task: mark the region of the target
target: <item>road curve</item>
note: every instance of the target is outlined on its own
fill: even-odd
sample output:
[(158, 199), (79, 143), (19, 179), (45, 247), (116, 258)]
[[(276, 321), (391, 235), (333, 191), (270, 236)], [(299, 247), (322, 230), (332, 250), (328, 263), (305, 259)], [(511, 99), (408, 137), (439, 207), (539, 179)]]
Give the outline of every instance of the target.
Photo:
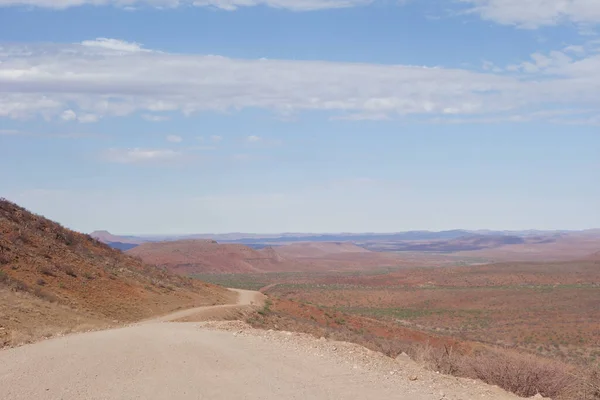
[[(284, 341), (269, 339), (268, 335), (241, 335), (203, 328), (201, 323), (146, 322), (122, 328), (67, 336), (0, 352), (0, 399), (21, 400), (41, 399), (48, 400), (162, 400), (166, 399), (187, 400), (205, 400), (255, 399), (268, 400), (307, 399), (315, 400), (364, 399), (431, 400), (469, 398), (474, 396), (459, 397), (444, 395), (432, 390), (426, 381), (411, 382), (406, 378), (388, 381), (389, 371), (384, 374), (359, 369), (332, 356), (319, 354), (316, 339), (301, 343), (287, 340), (295, 338), (284, 333), (270, 333), (284, 336)], [(241, 293), (238, 303), (247, 305), (256, 298), (252, 292)], [(166, 320), (190, 316), (178, 313), (167, 316)], [(507, 397), (485, 397), (489, 399), (507, 399)]]
[(231, 304), (211, 306), (206, 306), (187, 309), (175, 312), (162, 316), (141, 322), (142, 324), (174, 321), (190, 317), (194, 317), (201, 320), (203, 316), (209, 319), (223, 312), (249, 306), (259, 306), (263, 304), (266, 297), (261, 293), (254, 291), (238, 289), (228, 289), (231, 291), (236, 292), (238, 296), (236, 304)]

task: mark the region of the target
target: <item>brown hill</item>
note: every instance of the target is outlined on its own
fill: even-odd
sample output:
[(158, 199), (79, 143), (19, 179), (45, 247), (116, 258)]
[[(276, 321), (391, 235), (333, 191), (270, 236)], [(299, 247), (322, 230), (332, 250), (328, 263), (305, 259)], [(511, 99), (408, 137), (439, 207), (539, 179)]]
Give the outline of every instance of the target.
[(600, 261), (600, 251), (598, 252), (597, 252), (593, 254), (588, 258), (595, 261)]
[(58, 224), (28, 211), (4, 199), (0, 199), (0, 346), (25, 342), (60, 332), (104, 326), (115, 322), (135, 321), (181, 308), (210, 304), (225, 303), (231, 299), (231, 294), (222, 288), (177, 276), (115, 250), (91, 237), (64, 228)]
[(146, 243), (127, 251), (127, 254), (138, 256), (144, 261), (166, 267), (175, 272), (181, 274), (212, 273), (241, 273), (283, 270), (294, 265), (293, 261), (289, 263), (280, 255), (269, 248), (261, 250), (255, 250), (240, 244), (220, 244), (212, 240), (183, 240), (168, 242)]
[(274, 251), (285, 257), (304, 258), (315, 258), (339, 254), (345, 254), (350, 253), (354, 254), (359, 253), (372, 253), (368, 250), (352, 243), (344, 242), (309, 242), (307, 243), (297, 243), (281, 246), (274, 248)]
[(174, 272), (181, 274), (222, 273), (280, 272), (285, 271), (314, 271), (358, 269), (383, 266), (396, 266), (407, 263), (400, 260), (398, 255), (372, 252), (350, 243), (296, 243), (291, 245), (267, 247), (258, 251), (241, 244), (220, 244), (214, 241), (206, 240), (182, 240), (169, 242), (145, 243), (125, 253), (139, 257), (145, 261), (166, 267)]

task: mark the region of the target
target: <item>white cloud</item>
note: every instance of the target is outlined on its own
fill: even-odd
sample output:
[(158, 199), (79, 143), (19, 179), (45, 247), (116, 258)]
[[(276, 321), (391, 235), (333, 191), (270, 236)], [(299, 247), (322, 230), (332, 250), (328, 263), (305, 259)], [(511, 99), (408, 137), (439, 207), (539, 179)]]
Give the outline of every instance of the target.
[(94, 138), (103, 137), (103, 135), (95, 134), (91, 133), (77, 132), (49, 133), (25, 131), (21, 130), (12, 129), (8, 130), (4, 130), (0, 129), (0, 135), (22, 136), (39, 137), (48, 138), (71, 139), (90, 138)]
[[(511, 25), (532, 29), (542, 26), (570, 23), (580, 24), (582, 34), (589, 30), (589, 26), (600, 22), (600, 2), (596, 0), (457, 0), (467, 6), (467, 12), (479, 15), (482, 19), (489, 20), (502, 24)], [(120, 7), (125, 10), (134, 11), (150, 7), (160, 9), (168, 9), (182, 7), (207, 7), (230, 11), (245, 7), (263, 6), (294, 11), (308, 11), (366, 6), (375, 2), (375, 0), (0, 0), (0, 7), (21, 6), (29, 6), (56, 9), (63, 9), (87, 5)], [(113, 39), (100, 38), (96, 41), (84, 42), (84, 44), (123, 51), (144, 51), (139, 45), (129, 44)], [(455, 2), (454, 0), (439, 1), (441, 9), (445, 10)], [(402, 0), (398, 3), (406, 3)]]
[(222, 141), (222, 136), (216, 135), (212, 135), (211, 138), (212, 141), (216, 143)]
[[(204, 111), (226, 112), (252, 108), (272, 110), (279, 115), (289, 116), (309, 111), (326, 111), (333, 117), (349, 119), (383, 119), (412, 115), (434, 117), (446, 114), (469, 116), (540, 111), (546, 108), (587, 108), (600, 106), (600, 55), (590, 52), (582, 54), (559, 52), (532, 55), (532, 59), (512, 67), (514, 73), (402, 65), (386, 65), (315, 61), (243, 60), (217, 56), (188, 55), (138, 51), (79, 45), (0, 45), (0, 117), (19, 118), (41, 117), (74, 120), (78, 116), (93, 115), (97, 118), (169, 111), (187, 115)], [(210, 140), (217, 142), (221, 138), (215, 134)]]
[(359, 121), (363, 120), (378, 121), (386, 120), (390, 119), (388, 115), (384, 113), (370, 112), (365, 113), (356, 113), (344, 115), (338, 115), (333, 117), (332, 120), (340, 120)]
[(85, 113), (81, 115), (77, 115), (77, 113), (71, 109), (68, 109), (61, 113), (60, 118), (65, 121), (74, 121), (76, 120), (82, 123), (93, 123), (98, 121), (100, 117), (98, 115), (89, 113)]
[(596, 0), (459, 0), (471, 5), (470, 12), (478, 14), (484, 19), (507, 25), (515, 25), (524, 28), (532, 29), (547, 25), (556, 25), (565, 22), (569, 22), (581, 24), (595, 24), (600, 23), (600, 1)]
[(57, 9), (62, 9), (85, 5), (104, 6), (108, 5), (120, 7), (131, 11), (146, 6), (160, 8), (171, 8), (187, 6), (206, 7), (212, 7), (230, 11), (235, 10), (240, 7), (246, 7), (262, 5), (275, 8), (289, 9), (295, 11), (305, 11), (325, 9), (353, 7), (370, 4), (373, 0), (0, 0), (0, 7), (15, 6), (32, 6)]
[(122, 149), (113, 148), (106, 151), (103, 156), (108, 161), (116, 163), (127, 163), (125, 164), (136, 163), (160, 162), (176, 160), (182, 157), (182, 153), (168, 149), (144, 149), (140, 148)]
[(142, 117), (144, 119), (151, 122), (159, 122), (168, 121), (170, 118), (167, 116), (158, 115), (148, 114), (143, 114)]
[(104, 38), (98, 38), (95, 40), (91, 40), (83, 41), (81, 44), (88, 47), (119, 51), (120, 52), (142, 52), (149, 51), (142, 48), (140, 44), (136, 43), (121, 41), (123, 40)]
[(69, 109), (70, 110), (65, 110), (61, 115), (61, 119), (65, 121), (72, 121), (77, 119), (77, 115), (76, 114), (73, 110)]
[(166, 140), (172, 143), (181, 143), (183, 140), (184, 139), (180, 136), (174, 135), (168, 135), (166, 138)]
[(93, 123), (98, 121), (99, 120), (99, 116), (94, 114), (85, 114), (78, 117), (78, 121), (82, 123)]
[(215, 146), (192, 146), (187, 148), (187, 149), (193, 151), (210, 151), (215, 150), (218, 148)]
[(246, 138), (247, 141), (252, 143), (253, 142), (258, 142), (262, 140), (261, 137), (255, 135), (251, 135)]

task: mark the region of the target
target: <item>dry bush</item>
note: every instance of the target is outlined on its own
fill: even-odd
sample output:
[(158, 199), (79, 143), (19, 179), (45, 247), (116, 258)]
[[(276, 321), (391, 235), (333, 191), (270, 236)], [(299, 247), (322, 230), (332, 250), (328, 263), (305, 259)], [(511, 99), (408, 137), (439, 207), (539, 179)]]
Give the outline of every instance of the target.
[(0, 270), (0, 283), (3, 284), (9, 284), (9, 277), (5, 272)]
[(37, 287), (33, 290), (32, 294), (41, 299), (54, 303), (58, 302), (58, 298), (52, 294), (47, 292), (45, 292), (38, 287)]
[(88, 272), (84, 272), (83, 276), (87, 279), (90, 280), (96, 279), (95, 278), (95, 276)]
[(12, 256), (11, 258), (8, 254), (2, 253), (0, 251), (0, 265), (5, 265), (11, 262), (12, 260)]
[(533, 355), (512, 353), (500, 350), (488, 351), (463, 359), (463, 375), (479, 379), (487, 383), (495, 385), (521, 396), (530, 397), (539, 393), (545, 397), (556, 398), (569, 398), (577, 384), (577, 379), (573, 372), (573, 368), (560, 362), (541, 358)]
[(578, 374), (578, 384), (576, 389), (572, 398), (575, 398), (583, 400), (595, 400), (600, 399), (600, 365), (596, 365), (589, 368), (586, 374)]
[(39, 271), (44, 275), (49, 276), (56, 277), (56, 274), (50, 268), (46, 267), (41, 267)]
[(7, 286), (12, 290), (15, 291), (28, 292), (30, 289), (28, 285), (23, 282), (18, 280), (11, 277), (3, 271), (0, 271), (0, 283), (1, 283)]
[(77, 277), (77, 275), (76, 273), (71, 266), (62, 266), (64, 267), (59, 267), (59, 269), (63, 270), (67, 275), (73, 277)]
[(445, 346), (443, 347), (434, 347), (429, 344), (423, 345), (415, 345), (410, 348), (408, 353), (413, 360), (425, 366), (430, 369), (444, 374), (453, 375), (460, 375), (463, 371), (463, 360), (464, 356), (457, 354), (452, 347)]

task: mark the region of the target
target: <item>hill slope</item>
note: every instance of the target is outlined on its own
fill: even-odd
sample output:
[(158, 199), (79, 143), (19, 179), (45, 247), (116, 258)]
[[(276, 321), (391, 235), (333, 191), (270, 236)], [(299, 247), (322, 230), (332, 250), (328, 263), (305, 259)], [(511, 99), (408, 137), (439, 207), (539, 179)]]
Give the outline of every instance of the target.
[(240, 273), (284, 270), (289, 264), (271, 249), (255, 250), (240, 244), (220, 244), (212, 240), (182, 240), (169, 242), (146, 243), (127, 251), (127, 254), (138, 256), (145, 261), (166, 267), (175, 272), (181, 274), (210, 273)]
[(8, 201), (0, 199), (0, 346), (34, 340), (39, 337), (59, 332), (106, 325), (117, 321), (133, 321), (168, 312), (179, 308), (224, 303), (231, 299), (231, 293), (222, 288), (177, 276), (115, 250), (89, 236), (69, 230), (43, 217), (35, 215)]
[(211, 240), (181, 240), (165, 242), (146, 243), (127, 251), (127, 254), (137, 256), (147, 262), (166, 267), (170, 270), (179, 274), (230, 273), (274, 272), (295, 271), (315, 271), (352, 269), (379, 266), (399, 266), (403, 261), (395, 254), (372, 252), (350, 243), (307, 243), (268, 247), (256, 250), (241, 244), (220, 244)]

